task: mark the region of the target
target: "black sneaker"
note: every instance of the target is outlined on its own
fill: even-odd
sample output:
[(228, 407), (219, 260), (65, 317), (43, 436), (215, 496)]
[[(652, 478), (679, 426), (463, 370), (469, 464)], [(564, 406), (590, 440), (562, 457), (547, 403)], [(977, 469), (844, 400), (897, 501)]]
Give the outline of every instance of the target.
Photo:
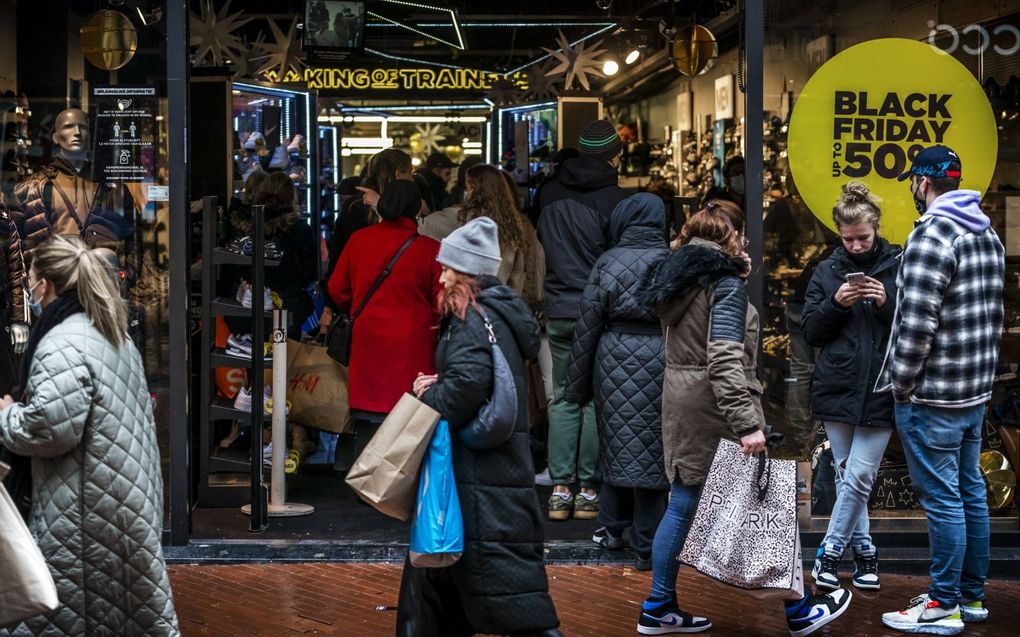
[(624, 548), (624, 539), (621, 537), (615, 537), (611, 535), (606, 527), (599, 527), (594, 533), (592, 537), (593, 542), (608, 550), (619, 550)]
[(787, 621), (789, 630), (792, 637), (803, 637), (813, 633), (823, 626), (833, 621), (843, 614), (849, 606), (853, 594), (847, 589), (838, 589), (828, 594), (808, 596), (798, 602), (786, 604)]
[(642, 610), (637, 627), (637, 633), (644, 635), (655, 635), (705, 632), (713, 627), (707, 618), (694, 616), (679, 609), (678, 605), (674, 601), (660, 602), (651, 602), (646, 600), (643, 604)]
[(838, 571), (840, 558), (826, 555), (823, 546), (819, 546), (812, 572), (817, 587), (826, 590), (837, 590), (840, 586), (838, 576)]
[(876, 553), (869, 556), (854, 555), (855, 571), (852, 579), (852, 583), (855, 587), (866, 590), (880, 590), (880, 584), (878, 570), (878, 558)]

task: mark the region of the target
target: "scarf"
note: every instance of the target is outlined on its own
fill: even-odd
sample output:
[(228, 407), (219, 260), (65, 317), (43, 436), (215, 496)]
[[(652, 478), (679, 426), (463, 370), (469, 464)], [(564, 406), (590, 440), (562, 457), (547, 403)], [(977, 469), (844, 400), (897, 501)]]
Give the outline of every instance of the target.
[(867, 252), (862, 254), (854, 254), (846, 252), (847, 256), (851, 262), (863, 272), (868, 275), (872, 269), (877, 263), (884, 252), (885, 242), (876, 236), (871, 249)]

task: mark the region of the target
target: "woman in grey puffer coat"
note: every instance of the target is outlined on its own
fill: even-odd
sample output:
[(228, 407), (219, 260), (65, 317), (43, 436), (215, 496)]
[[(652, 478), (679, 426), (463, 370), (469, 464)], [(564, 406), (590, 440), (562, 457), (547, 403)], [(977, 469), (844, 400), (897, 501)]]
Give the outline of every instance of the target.
[(140, 355), (127, 335), (127, 314), (105, 261), (76, 238), (55, 236), (35, 249), (28, 280), (31, 307), (37, 315), (25, 360), (27, 382), (19, 403), (6, 396), (0, 399), (0, 444), (18, 454), (32, 457), (32, 508), (28, 525), (47, 562), (57, 588), (60, 605), (56, 610), (0, 631), (0, 637), (108, 635), (120, 637), (159, 637), (180, 635), (161, 547), (162, 483), (153, 412)]
[(661, 197), (648, 193), (639, 193), (621, 201), (610, 214), (609, 239), (613, 247), (598, 258), (582, 295), (564, 395), (566, 402), (585, 404), (594, 400), (599, 436), (600, 466), (602, 474), (599, 520), (602, 526), (592, 535), (595, 542), (608, 549), (622, 549), (624, 531), (630, 526), (631, 546), (638, 554), (637, 569), (650, 570), (652, 541), (665, 507), (665, 491), (670, 487), (664, 472), (661, 426), (661, 399), (665, 360), (661, 328), (655, 311), (637, 300), (646, 273), (668, 257), (665, 210)]

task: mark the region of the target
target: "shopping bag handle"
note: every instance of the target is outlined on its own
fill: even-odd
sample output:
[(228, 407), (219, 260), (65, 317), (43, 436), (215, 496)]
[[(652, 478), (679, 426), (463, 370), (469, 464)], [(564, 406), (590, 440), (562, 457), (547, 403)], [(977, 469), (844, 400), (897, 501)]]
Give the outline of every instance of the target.
[(767, 449), (758, 454), (758, 464), (756, 481), (757, 495), (758, 502), (763, 502), (767, 496), (771, 480), (771, 463), (769, 462)]

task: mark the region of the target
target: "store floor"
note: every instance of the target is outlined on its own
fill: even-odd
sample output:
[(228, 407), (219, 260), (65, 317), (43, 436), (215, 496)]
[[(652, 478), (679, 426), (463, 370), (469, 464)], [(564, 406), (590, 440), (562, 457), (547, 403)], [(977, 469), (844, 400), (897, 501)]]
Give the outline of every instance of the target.
[[(298, 473), (288, 478), (288, 501), (313, 505), (317, 510), (310, 516), (291, 518), (271, 518), (267, 530), (257, 535), (248, 532), (249, 518), (236, 508), (195, 508), (192, 520), (192, 538), (197, 539), (270, 539), (379, 542), (407, 542), (409, 525), (379, 513), (373, 508), (358, 502), (353, 492), (333, 470), (331, 465), (304, 465)], [(546, 541), (570, 541), (589, 540), (592, 532), (598, 525), (595, 521), (570, 520), (563, 522), (546, 522)], [(540, 501), (544, 504), (551, 492), (552, 487), (537, 487)]]

